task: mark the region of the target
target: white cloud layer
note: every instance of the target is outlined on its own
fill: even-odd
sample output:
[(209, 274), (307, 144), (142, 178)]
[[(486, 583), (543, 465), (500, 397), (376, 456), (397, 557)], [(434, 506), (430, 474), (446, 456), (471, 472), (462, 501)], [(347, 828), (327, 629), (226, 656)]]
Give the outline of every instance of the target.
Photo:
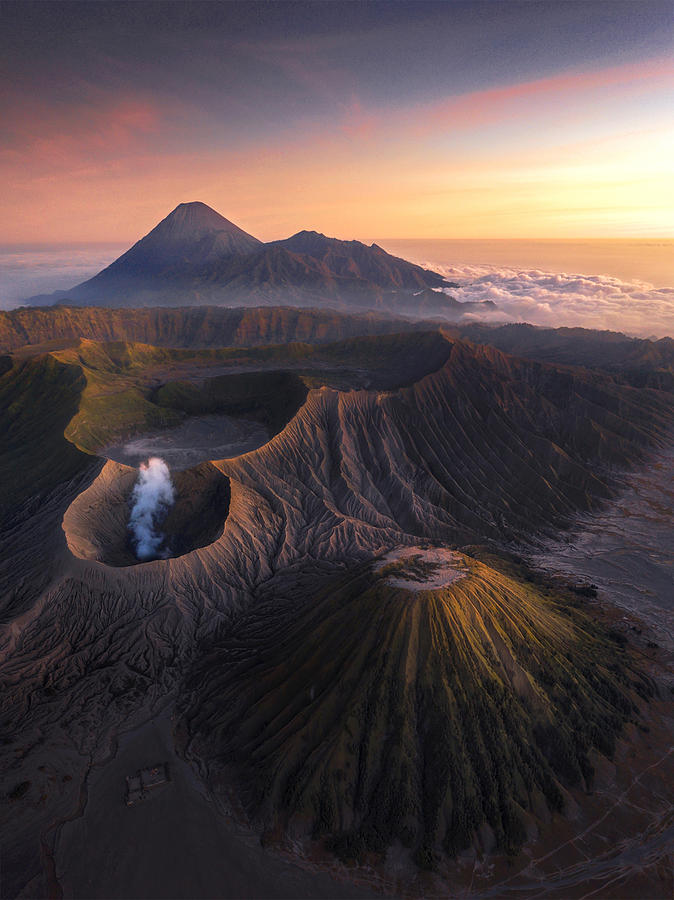
[(468, 265), (447, 267), (425, 264), (461, 286), (445, 291), (460, 302), (492, 300), (499, 310), (476, 313), (472, 318), (493, 322), (523, 322), (550, 327), (571, 326), (619, 331), (644, 337), (674, 336), (674, 287), (656, 287), (643, 281), (623, 281), (610, 275), (585, 275), (547, 272), (536, 269)]
[[(446, 291), (461, 302), (491, 300), (498, 306), (498, 310), (477, 313), (470, 318), (493, 322), (527, 322), (548, 327), (573, 326), (621, 331), (644, 337), (674, 336), (674, 287), (656, 287), (644, 281), (635, 280), (625, 281), (611, 275), (586, 275), (550, 272), (534, 268), (479, 265), (444, 266), (418, 260), (423, 265), (460, 284), (460, 288)], [(25, 250), (0, 248), (0, 309), (11, 309), (33, 294), (68, 288), (90, 277), (120, 254), (119, 245), (71, 249)]]
[(0, 248), (0, 309), (10, 309), (20, 305), (21, 301), (33, 295), (69, 288), (91, 277), (115, 259), (120, 253), (119, 245), (103, 246), (99, 245), (94, 247), (62, 248)]

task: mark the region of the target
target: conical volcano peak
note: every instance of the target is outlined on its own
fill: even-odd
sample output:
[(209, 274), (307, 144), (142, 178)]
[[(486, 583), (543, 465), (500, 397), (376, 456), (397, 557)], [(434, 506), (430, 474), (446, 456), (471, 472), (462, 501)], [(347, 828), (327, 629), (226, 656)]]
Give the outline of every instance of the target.
[(149, 233), (148, 237), (154, 236), (167, 240), (188, 240), (215, 233), (231, 236), (237, 244), (241, 243), (248, 252), (257, 248), (261, 242), (247, 233), (206, 204), (199, 201), (193, 201), (180, 204)]
[(91, 280), (79, 286), (78, 290), (113, 293), (117, 296), (130, 285), (139, 279), (144, 283), (151, 279), (161, 278), (164, 287), (173, 285), (183, 275), (186, 268), (194, 270), (207, 265), (218, 264), (233, 257), (244, 257), (254, 253), (262, 246), (261, 242), (202, 202), (190, 202), (180, 204), (133, 247)]

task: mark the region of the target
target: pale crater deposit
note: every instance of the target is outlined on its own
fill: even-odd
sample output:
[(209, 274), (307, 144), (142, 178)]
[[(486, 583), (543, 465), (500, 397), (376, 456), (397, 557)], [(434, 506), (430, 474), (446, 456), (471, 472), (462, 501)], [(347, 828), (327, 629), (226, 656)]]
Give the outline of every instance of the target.
[(387, 578), (387, 583), (393, 587), (413, 592), (440, 590), (467, 576), (468, 572), (460, 554), (445, 548), (426, 549), (418, 546), (400, 548), (391, 551), (375, 564), (375, 571), (380, 572), (393, 563), (407, 560), (411, 564), (409, 569), (400, 569), (396, 567), (395, 573)]

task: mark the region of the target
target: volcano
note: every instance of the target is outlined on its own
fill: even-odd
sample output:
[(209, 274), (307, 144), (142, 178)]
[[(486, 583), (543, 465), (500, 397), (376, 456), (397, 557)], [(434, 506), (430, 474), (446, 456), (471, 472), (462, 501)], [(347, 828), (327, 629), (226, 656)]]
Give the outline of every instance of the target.
[(193, 202), (180, 204), (147, 235), (86, 285), (104, 276), (160, 273), (175, 266), (186, 264), (197, 266), (230, 256), (251, 254), (262, 246), (262, 242), (247, 233), (202, 202)]
[[(309, 827), (314, 837), (328, 836), (328, 844), (345, 862), (385, 851), (394, 840), (413, 850), (421, 868), (431, 868), (439, 846), (452, 855), (471, 846), (478, 830), (484, 844), (516, 853), (541, 810), (562, 811), (566, 786), (591, 787), (594, 771), (589, 755), (594, 749), (611, 756), (621, 724), (632, 716), (634, 685), (649, 697), (653, 686), (625, 668), (616, 679), (615, 647), (585, 616), (570, 612), (568, 597), (547, 594), (466, 554), (451, 554), (450, 571), (438, 552), (410, 546), (377, 571), (366, 565), (326, 581), (302, 606), (297, 595), (293, 604), (263, 604), (195, 666), (189, 686), (194, 700), (185, 711), (198, 753), (215, 769), (240, 779), (250, 812), (264, 829)], [(241, 657), (235, 650), (244, 642), (256, 649), (254, 656)]]
[(460, 304), (441, 290), (453, 286), (439, 274), (391, 255), (375, 244), (368, 246), (358, 241), (342, 241), (311, 231), (302, 231), (285, 240), (264, 244), (201, 202), (182, 203), (141, 240), (99, 274), (67, 291), (30, 298), (26, 303), (40, 305), (65, 302), (69, 304), (118, 307), (219, 305), (228, 306), (285, 305), (299, 307), (328, 307), (346, 309), (368, 309), (422, 315), (440, 315), (455, 320), (481, 304)]
[(250, 255), (263, 246), (262, 242), (247, 233), (201, 201), (180, 204), (150, 232), (110, 265), (95, 276), (66, 292), (58, 292), (57, 297), (67, 296), (76, 304), (83, 301), (108, 305), (129, 305), (126, 301), (134, 297), (148, 297), (162, 292), (169, 293), (189, 280), (191, 274), (217, 262)]

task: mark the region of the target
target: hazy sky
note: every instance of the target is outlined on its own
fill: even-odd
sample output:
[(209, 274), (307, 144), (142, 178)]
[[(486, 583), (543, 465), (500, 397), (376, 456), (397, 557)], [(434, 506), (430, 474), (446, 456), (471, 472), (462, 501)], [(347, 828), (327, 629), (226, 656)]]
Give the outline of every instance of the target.
[(309, 227), (340, 237), (505, 237), (674, 236), (673, 185), (674, 16), (671, 0), (518, 2), (188, 3), (23, 3), (0, 3), (0, 181), (3, 195), (0, 242), (106, 240), (132, 241), (147, 231), (179, 202), (201, 199), (261, 239), (275, 239)]

